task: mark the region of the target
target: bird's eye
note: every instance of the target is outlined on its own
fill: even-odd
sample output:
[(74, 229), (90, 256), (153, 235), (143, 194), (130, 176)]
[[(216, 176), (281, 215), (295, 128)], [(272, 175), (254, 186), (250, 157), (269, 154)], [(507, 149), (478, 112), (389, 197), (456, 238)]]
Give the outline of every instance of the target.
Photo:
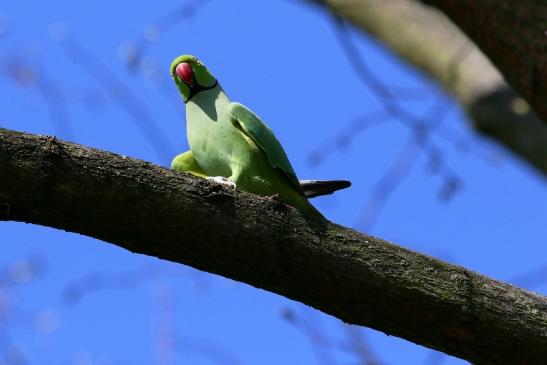
[(179, 64), (176, 67), (175, 72), (181, 80), (185, 83), (190, 86), (192, 86), (194, 80), (192, 67), (188, 64), (188, 63), (184, 62)]

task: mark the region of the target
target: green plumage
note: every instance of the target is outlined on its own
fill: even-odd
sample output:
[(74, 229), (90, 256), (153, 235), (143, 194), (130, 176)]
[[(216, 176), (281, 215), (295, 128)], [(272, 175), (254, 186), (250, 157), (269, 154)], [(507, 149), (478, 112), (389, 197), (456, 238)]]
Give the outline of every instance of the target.
[(322, 217), (321, 213), (310, 204), (282, 147), (270, 128), (263, 123), (258, 116), (241, 104), (230, 101), (215, 78), (197, 58), (187, 55), (176, 58), (171, 65), (171, 74), (186, 104), (187, 134), (190, 150), (176, 157), (172, 163), (172, 168), (178, 171), (187, 172), (203, 177), (224, 177), (235, 183), (237, 189), (262, 195), (278, 195), (284, 202), (295, 207), (304, 214)]

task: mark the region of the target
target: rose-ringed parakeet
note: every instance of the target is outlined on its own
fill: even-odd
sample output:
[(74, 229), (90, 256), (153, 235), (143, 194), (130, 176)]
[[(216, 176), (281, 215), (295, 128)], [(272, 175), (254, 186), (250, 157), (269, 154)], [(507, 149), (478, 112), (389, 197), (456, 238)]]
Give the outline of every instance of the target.
[(250, 110), (241, 104), (231, 101), (221, 87), (218, 81), (196, 57), (189, 55), (183, 55), (175, 59), (171, 65), (170, 72), (186, 106), (187, 134), (190, 150), (175, 157), (172, 163), (172, 168), (181, 172), (186, 172), (230, 185), (240, 190), (261, 195), (278, 195), (282, 201), (296, 208), (304, 214), (322, 217), (321, 213), (309, 203), (307, 197), (329, 194), (336, 190), (350, 186), (349, 181), (319, 181), (313, 180), (299, 181), (281, 145), (269, 127), (264, 123)]

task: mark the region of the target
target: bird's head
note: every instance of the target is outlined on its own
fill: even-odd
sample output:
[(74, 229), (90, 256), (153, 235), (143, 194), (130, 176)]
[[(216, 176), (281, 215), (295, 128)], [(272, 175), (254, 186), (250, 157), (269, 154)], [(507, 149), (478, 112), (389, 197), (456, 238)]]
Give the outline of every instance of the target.
[(192, 99), (197, 94), (201, 91), (215, 88), (218, 84), (217, 79), (212, 75), (204, 64), (194, 56), (190, 55), (183, 55), (178, 57), (171, 63), (170, 74), (182, 95), (185, 103)]

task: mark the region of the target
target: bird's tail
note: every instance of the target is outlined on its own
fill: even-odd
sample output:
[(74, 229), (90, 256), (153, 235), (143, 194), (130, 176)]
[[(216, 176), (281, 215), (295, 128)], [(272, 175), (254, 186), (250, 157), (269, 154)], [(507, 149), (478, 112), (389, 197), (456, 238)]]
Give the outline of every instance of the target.
[(351, 186), (351, 182), (346, 180), (299, 180), (300, 184), (304, 193), (307, 198), (311, 198), (324, 195), (328, 195), (334, 193), (335, 191), (347, 188)]

